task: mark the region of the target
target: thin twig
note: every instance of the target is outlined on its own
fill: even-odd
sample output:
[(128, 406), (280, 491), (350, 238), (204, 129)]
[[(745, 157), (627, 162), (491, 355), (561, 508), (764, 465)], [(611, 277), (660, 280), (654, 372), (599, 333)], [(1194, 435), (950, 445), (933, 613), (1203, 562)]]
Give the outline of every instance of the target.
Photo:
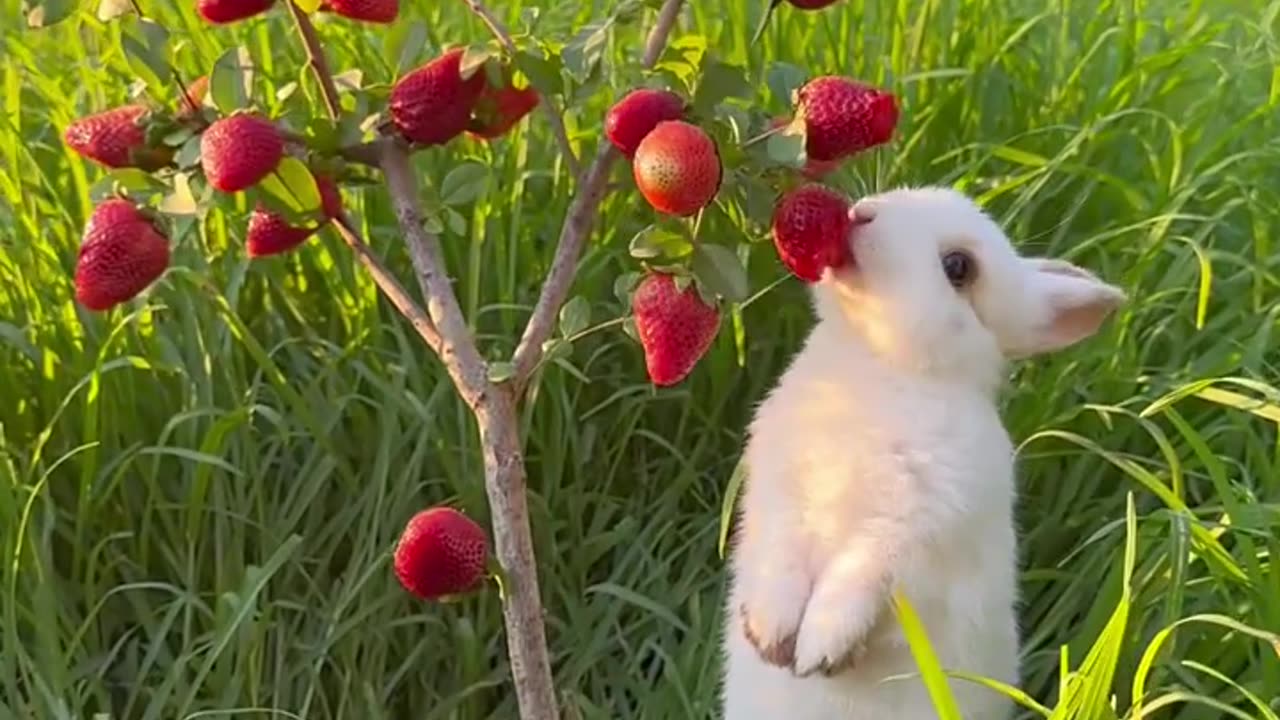
[(337, 88), (331, 72), (328, 67), (327, 59), (313, 25), (307, 13), (290, 0), (285, 0), (305, 46), (309, 65), (318, 79), (330, 118), (337, 121), (341, 114), (341, 107)]
[(438, 354), (442, 351), (442, 341), (436, 328), (428, 314), (413, 298), (398, 280), (351, 227), (346, 216), (334, 217), (332, 222), (339, 234), (356, 255), (380, 289), (405, 318), (408, 319), (425, 343)]
[[(585, 242), (598, 215), (599, 206), (606, 194), (610, 172), (618, 154), (610, 143), (603, 141), (579, 188), (566, 216), (552, 263), (540, 295), (512, 359), (515, 370), (512, 380), (517, 393), (523, 393), (530, 376), (543, 354), (543, 345), (553, 331), (556, 317), (569, 292)], [(648, 36), (642, 59), (643, 68), (651, 68), (656, 63), (679, 16), (683, 0), (666, 0), (659, 13), (658, 19)]]
[[(561, 112), (551, 102), (547, 93), (541, 92), (542, 97), (539, 103), (550, 124), (554, 135), (571, 173), (575, 180), (580, 177), (581, 167), (579, 159), (574, 152), (566, 130)], [(468, 7), (484, 23), (503, 46), (510, 52), (514, 53), (517, 49), (509, 32), (502, 21), (495, 16), (480, 0), (464, 0)]]

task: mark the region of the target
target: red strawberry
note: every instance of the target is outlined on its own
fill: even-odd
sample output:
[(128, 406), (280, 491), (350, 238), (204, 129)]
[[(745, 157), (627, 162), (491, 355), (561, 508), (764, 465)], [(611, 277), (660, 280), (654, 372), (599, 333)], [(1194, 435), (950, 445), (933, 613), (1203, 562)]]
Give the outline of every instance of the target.
[(397, 18), (399, 9), (399, 0), (325, 0), (319, 8), (324, 11), (329, 11), (346, 18), (359, 21), (384, 24), (393, 22)]
[(718, 190), (722, 179), (722, 166), (714, 141), (699, 127), (679, 120), (661, 122), (640, 142), (633, 160), (633, 174), (638, 188), (651, 205), (660, 212), (682, 216), (691, 215), (711, 202)]
[(849, 202), (843, 195), (822, 185), (806, 184), (785, 194), (775, 207), (772, 223), (772, 233), (775, 247), (782, 262), (794, 275), (808, 282), (818, 281), (826, 267), (838, 268), (850, 261), (849, 236), (853, 223), (849, 216)]
[[(804, 176), (812, 180), (817, 180), (838, 168), (840, 164), (839, 160), (827, 161), (822, 161), (809, 157), (807, 160), (805, 166), (801, 171)], [(791, 123), (791, 119), (784, 117), (776, 117), (771, 122), (771, 128), (778, 128), (787, 125)]]
[(85, 307), (94, 311), (102, 311), (133, 298), (155, 281), (167, 268), (170, 258), (169, 241), (137, 206), (124, 198), (113, 198), (105, 201), (95, 208), (85, 228), (75, 270), (76, 298)]
[(471, 118), (472, 110), (486, 83), (484, 71), (479, 70), (465, 80), (461, 77), (460, 64), (464, 48), (455, 48), (407, 74), (395, 83), (390, 94), (390, 112), (393, 124), (409, 141), (422, 145), (444, 144), (465, 130)]
[(537, 106), (540, 100), (538, 93), (531, 87), (518, 89), (509, 84), (499, 88), (486, 85), (476, 104), (473, 117), (468, 126), (467, 132), (476, 137), (487, 139), (497, 138), (508, 132), (512, 127)]
[(148, 118), (149, 110), (145, 105), (132, 104), (105, 111), (79, 119), (68, 126), (64, 133), (64, 142), (82, 156), (110, 168), (135, 167), (150, 171), (163, 167), (172, 156), (173, 150), (163, 147), (147, 147), (144, 125)]
[(809, 157), (822, 161), (836, 160), (886, 142), (892, 137), (899, 115), (895, 97), (891, 94), (845, 78), (834, 76), (823, 76), (810, 81), (800, 88), (797, 95), (797, 115), (803, 119), (807, 132), (806, 150)]
[(641, 142), (660, 121), (681, 119), (685, 109), (685, 102), (681, 97), (670, 91), (642, 88), (632, 91), (611, 107), (605, 118), (606, 135), (612, 144), (627, 158), (632, 158)]
[[(320, 229), (320, 225), (292, 226), (284, 216), (259, 203), (249, 218), (246, 235), (246, 250), (249, 257), (263, 257), (284, 253), (302, 244)], [(321, 199), (321, 216), (327, 221), (341, 214), (343, 210), (338, 188), (328, 176), (314, 175)]]
[(632, 308), (640, 341), (644, 349), (647, 371), (652, 382), (662, 387), (679, 383), (686, 377), (709, 348), (719, 328), (719, 314), (717, 308), (706, 304), (692, 284), (680, 292), (672, 275), (661, 273), (650, 273), (640, 283), (632, 295)]
[(201, 162), (206, 178), (213, 187), (227, 193), (235, 192), (253, 186), (276, 168), (284, 154), (284, 143), (277, 127), (263, 116), (252, 113), (242, 113), (219, 119), (205, 130), (201, 139)]
[(488, 548), (485, 533), (473, 520), (453, 508), (440, 506), (425, 510), (412, 517), (404, 530), (394, 551), (394, 570), (400, 582), (409, 592), (422, 599), (436, 599), (459, 594), (475, 589), (485, 579), (488, 556)]
[(264, 12), (274, 4), (274, 0), (197, 0), (197, 11), (206, 21), (215, 24), (225, 24), (245, 19)]
[(176, 115), (180, 118), (190, 117), (199, 111), (203, 104), (208, 89), (209, 79), (206, 74), (187, 84), (185, 93), (180, 99)]

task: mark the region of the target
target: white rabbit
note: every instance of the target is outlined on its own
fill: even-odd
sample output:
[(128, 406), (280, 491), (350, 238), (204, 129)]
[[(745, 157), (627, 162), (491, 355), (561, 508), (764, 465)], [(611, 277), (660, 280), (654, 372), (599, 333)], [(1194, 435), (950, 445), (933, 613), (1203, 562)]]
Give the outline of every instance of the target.
[[(1064, 348), (1090, 336), (1125, 298), (1124, 292), (1066, 261), (1020, 257), (996, 223), (968, 198), (948, 188), (897, 189), (858, 201), (851, 210), (853, 262), (838, 271), (828, 270), (812, 290), (818, 322), (777, 386), (759, 405), (744, 453), (747, 471), (731, 562), (732, 581), (725, 616), (724, 720), (923, 720), (937, 717), (919, 676), (883, 681), (887, 677), (918, 672), (891, 607), (891, 592), (900, 587), (919, 613), (944, 668), (1018, 684), (1013, 448), (998, 414), (997, 399), (1006, 360)], [(1004, 720), (1014, 707), (1003, 694), (955, 678), (950, 682), (965, 720)]]

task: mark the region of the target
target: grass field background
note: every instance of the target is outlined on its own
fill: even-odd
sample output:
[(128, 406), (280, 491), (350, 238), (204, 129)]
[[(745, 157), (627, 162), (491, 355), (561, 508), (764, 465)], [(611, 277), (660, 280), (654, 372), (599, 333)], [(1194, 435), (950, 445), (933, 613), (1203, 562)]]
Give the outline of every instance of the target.
[[(439, 368), (330, 231), (289, 257), (249, 263), (242, 252), (244, 217), (216, 212), (176, 238), (174, 268), (143, 301), (108, 315), (88, 315), (72, 302), (75, 252), (99, 172), (61, 146), (60, 131), (76, 116), (125, 102), (130, 73), (111, 36), (91, 15), (38, 33), (21, 28), (18, 0), (2, 0), (0, 104), (0, 719), (251, 717), (458, 720), (514, 717), (496, 594), (442, 607), (414, 603), (395, 583), (386, 555), (407, 517), (426, 505), (449, 501), (488, 521), (473, 425)], [(1057, 357), (1014, 368), (1006, 415), (1022, 453), (1024, 690), (1064, 718), (1275, 718), (1280, 705), (1280, 647), (1243, 626), (1280, 632), (1280, 439), (1280, 239), (1280, 3), (1237, 1), (848, 0), (818, 15), (781, 10), (758, 48), (746, 47), (763, 1), (692, 2), (678, 33), (703, 35), (726, 60), (749, 67), (759, 104), (786, 112), (762, 79), (771, 60), (888, 85), (903, 97), (903, 126), (894, 146), (848, 165), (830, 182), (852, 194), (903, 183), (951, 182), (980, 198), (1029, 252), (1068, 256), (1127, 288), (1133, 300), (1095, 339)], [(812, 323), (802, 287), (789, 280), (744, 310), (742, 356), (728, 331), (682, 386), (656, 392), (646, 383), (640, 350), (613, 322), (574, 344), (572, 368), (550, 365), (526, 414), (533, 519), (556, 675), (568, 718), (712, 718), (717, 700), (723, 563), (717, 552), (721, 507), (750, 410), (776, 378)], [(467, 233), (442, 236), (463, 307), (491, 355), (509, 352), (546, 267), (570, 195), (544, 120), (538, 115), (493, 150), (462, 141), (414, 160), (429, 184), (466, 156), (494, 165), (495, 184), (464, 211)], [(193, 78), (236, 42), (248, 45), (267, 88), (298, 79), (304, 58), (284, 12), (222, 30), (202, 28), (189, 4), (146, 2), (184, 42), (174, 61)], [(594, 325), (621, 316), (613, 279), (635, 266), (625, 247), (642, 211), (619, 164), (620, 190), (608, 199), (573, 292), (590, 300)], [(392, 80), (386, 31), (329, 21), (319, 27), (335, 69), (362, 68), (367, 82)], [(425, 61), (440, 44), (486, 37), (462, 2), (405, 2), (402, 23), (423, 20), (429, 42), (413, 57)], [(408, 279), (409, 268), (385, 193), (376, 187), (347, 192), (347, 205), (379, 251)], [(579, 154), (593, 155), (604, 111), (620, 92), (610, 69), (568, 118)], [(644, 28), (619, 28), (604, 51), (612, 69), (636, 64)], [(571, 28), (603, 15), (609, 2), (546, 7), (548, 28)], [(762, 289), (783, 274), (766, 244), (751, 255), (752, 287)], [(1221, 618), (1178, 626), (1145, 668), (1143, 654), (1162, 629), (1201, 613)], [(1101, 637), (1101, 650), (1062, 703), (1059, 687)], [(513, 22), (533, 2), (493, 2)], [(1124, 583), (1125, 538), (1134, 541), (1132, 578)], [(1134, 494), (1135, 534), (1126, 533), (1127, 494)]]

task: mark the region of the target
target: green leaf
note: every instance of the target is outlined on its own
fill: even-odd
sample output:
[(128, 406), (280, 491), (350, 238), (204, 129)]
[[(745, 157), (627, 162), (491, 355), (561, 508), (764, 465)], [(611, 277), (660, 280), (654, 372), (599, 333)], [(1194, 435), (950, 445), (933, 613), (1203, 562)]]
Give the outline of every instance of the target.
[(629, 254), (635, 259), (649, 259), (658, 258), (675, 259), (687, 256), (693, 249), (692, 243), (682, 234), (666, 229), (651, 225), (635, 235), (629, 245)]
[(726, 98), (750, 96), (752, 89), (747, 80), (745, 67), (732, 65), (708, 56), (703, 64), (700, 79), (693, 103), (695, 110), (699, 112), (709, 114), (714, 107)]
[(640, 342), (640, 338), (634, 316), (628, 316), (624, 321), (622, 327), (625, 334), (634, 341), (638, 343)]
[(97, 18), (104, 23), (131, 12), (133, 8), (131, 0), (100, 0), (97, 10)]
[(585, 82), (599, 62), (606, 48), (613, 22), (611, 18), (590, 24), (582, 28), (562, 49), (561, 56), (565, 66), (574, 80), (580, 83)]
[(517, 69), (527, 77), (532, 85), (545, 95), (559, 95), (564, 93), (564, 82), (558, 57), (552, 56), (551, 60), (539, 53), (522, 50), (514, 54), (514, 63)]
[(201, 137), (197, 135), (189, 138), (178, 151), (175, 155), (175, 162), (179, 168), (187, 168), (196, 166), (200, 163), (201, 153)]
[(199, 205), (189, 185), (189, 176), (184, 173), (177, 173), (173, 179), (173, 191), (164, 197), (159, 206), (161, 212), (171, 215), (198, 215)]
[(129, 191), (142, 191), (149, 190), (162, 186), (149, 173), (137, 168), (119, 168), (111, 170), (109, 174), (115, 183)]
[(640, 273), (632, 271), (618, 276), (614, 281), (613, 290), (615, 296), (623, 307), (628, 311), (630, 310), (631, 296), (641, 277)]
[(443, 204), (456, 206), (471, 202), (483, 194), (486, 188), (489, 178), (489, 167), (476, 162), (466, 162), (455, 167), (447, 174), (442, 183), (440, 192)]
[(718, 541), (718, 553), (721, 560), (725, 559), (730, 529), (734, 518), (733, 511), (742, 486), (746, 478), (746, 472), (747, 468), (745, 458), (740, 458), (729, 479), (721, 505)]
[(695, 247), (692, 262), (692, 271), (699, 281), (710, 290), (733, 302), (741, 302), (747, 298), (749, 291), (749, 281), (745, 269), (734, 252), (723, 245), (700, 243)]
[(790, 107), (793, 103), (792, 93), (803, 85), (807, 78), (807, 74), (805, 70), (797, 66), (783, 62), (775, 62), (769, 68), (766, 74), (766, 82), (775, 101), (780, 104)]
[(466, 48), (460, 61), (459, 74), (465, 80), (473, 76), (495, 53), (490, 43), (471, 45)]
[(351, 91), (360, 90), (363, 86), (363, 70), (356, 68), (333, 75), (334, 84), (340, 92), (344, 90)]
[(770, 135), (766, 141), (766, 152), (770, 160), (779, 165), (794, 168), (803, 168), (808, 158), (805, 149), (805, 135), (801, 132), (796, 132), (790, 129), (786, 129)]
[(62, 21), (74, 14), (78, 6), (77, 0), (40, 0), (24, 4), (26, 21), (29, 28), (42, 28), (49, 27)]
[(121, 48), (132, 71), (152, 90), (159, 94), (164, 95), (163, 89), (167, 89), (172, 70), (168, 60), (168, 31), (157, 23), (144, 19), (136, 19), (127, 25), (120, 37)]
[(504, 361), (496, 361), (488, 364), (487, 375), (489, 382), (498, 383), (504, 382), (515, 376), (515, 367), (513, 363)]
[(544, 356), (542, 362), (543, 364), (565, 360), (571, 355), (571, 344), (560, 338), (554, 338), (546, 341), (542, 344), (542, 348)]
[(222, 54), (215, 63), (210, 75), (209, 94), (215, 106), (224, 114), (229, 114), (233, 111), (247, 106), (252, 93), (253, 71), (253, 62), (248, 50), (243, 45), (229, 49)]
[(574, 296), (561, 309), (559, 315), (559, 324), (561, 335), (567, 338), (579, 333), (589, 325), (591, 313), (589, 300), (581, 296)]
[(444, 210), (447, 224), (450, 231), (456, 235), (461, 236), (467, 234), (467, 222), (465, 217), (451, 207), (446, 207)]
[(292, 0), (296, 5), (306, 13), (309, 14), (315, 13), (319, 8), (321, 4), (321, 0)]
[(388, 30), (384, 47), (384, 55), (388, 63), (396, 69), (397, 74), (402, 74), (414, 66), (420, 52), (427, 46), (428, 34), (426, 25), (420, 20), (416, 20), (410, 23), (397, 23)]
[(285, 156), (275, 169), (275, 173), (289, 193), (297, 200), (299, 212), (309, 213), (319, 210), (321, 205), (321, 199), (316, 181), (309, 168), (298, 158), (290, 156)]

